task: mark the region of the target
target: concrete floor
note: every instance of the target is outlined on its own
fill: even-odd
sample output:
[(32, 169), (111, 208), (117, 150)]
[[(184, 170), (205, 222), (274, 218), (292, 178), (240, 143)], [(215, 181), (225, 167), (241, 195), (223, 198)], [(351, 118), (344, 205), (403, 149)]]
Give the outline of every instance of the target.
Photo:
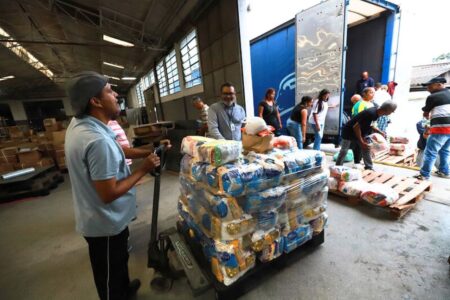
[[(412, 211), (404, 218), (398, 221), (386, 218), (384, 214), (365, 206), (352, 207), (330, 196), (328, 213), (329, 221), (324, 244), (281, 271), (273, 274), (241, 299), (446, 299), (450, 299), (450, 271), (447, 259), (450, 253), (450, 189), (448, 180), (433, 178), (434, 190)], [(86, 242), (74, 230), (74, 220), (69, 179), (48, 196), (23, 200), (0, 205), (0, 299), (97, 299), (90, 267)], [(136, 299), (193, 299), (185, 279), (177, 280), (169, 293), (163, 294), (152, 291), (148, 284), (153, 274), (151, 270), (146, 268), (146, 249), (149, 238), (153, 184), (152, 179), (138, 187), (138, 219), (130, 225), (132, 250), (129, 263), (131, 278), (140, 278), (143, 284)], [(160, 216), (160, 229), (167, 228), (175, 224), (178, 189), (177, 175), (167, 173), (162, 177)], [(377, 165), (378, 170), (389, 170), (398, 174), (411, 175), (414, 171)], [(211, 290), (197, 299), (214, 299), (214, 294)]]

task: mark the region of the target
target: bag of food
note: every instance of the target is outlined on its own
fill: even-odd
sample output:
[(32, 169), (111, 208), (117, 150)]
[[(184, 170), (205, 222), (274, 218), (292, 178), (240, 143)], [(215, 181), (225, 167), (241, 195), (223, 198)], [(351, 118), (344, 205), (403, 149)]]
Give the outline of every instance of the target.
[(292, 251), (312, 238), (312, 233), (311, 228), (309, 224), (305, 224), (290, 232), (286, 234), (283, 234), (284, 241), (284, 245), (285, 247), (283, 252), (288, 253)]
[(198, 156), (198, 160), (202, 162), (209, 163), (215, 166), (220, 166), (230, 162), (238, 160), (242, 152), (242, 143), (238, 141), (222, 140), (214, 140), (210, 142), (203, 143), (197, 146)]
[(337, 179), (333, 177), (329, 177), (328, 180), (328, 186), (330, 190), (337, 190), (338, 188), (338, 181)]
[(244, 200), (243, 208), (245, 212), (250, 213), (255, 213), (266, 210), (275, 209), (282, 205), (286, 198), (286, 189), (282, 186), (279, 187), (271, 188), (258, 193), (253, 194), (249, 194)]
[[(346, 156), (344, 158), (344, 162), (350, 162), (354, 160), (354, 155), (352, 150), (350, 148), (347, 152)], [(339, 152), (338, 152), (333, 155), (333, 161), (336, 161), (339, 154)]]
[(406, 146), (407, 146), (406, 144), (396, 143), (391, 143), (390, 146), (390, 150), (402, 150), (402, 151), (406, 150)]
[(370, 184), (363, 180), (358, 180), (360, 181), (353, 181), (349, 182), (341, 181), (338, 186), (338, 190), (344, 194), (350, 196), (357, 196), (359, 197), (362, 192), (366, 191), (367, 187), (368, 189)]
[(391, 136), (390, 139), (390, 143), (403, 144), (409, 144), (409, 139), (405, 137), (395, 137)]
[(215, 141), (215, 139), (199, 136), (187, 136), (183, 138), (181, 145), (181, 152), (188, 155), (192, 157), (198, 158), (198, 147), (203, 144), (209, 142)]
[(385, 138), (380, 134), (378, 133), (374, 133), (366, 137), (366, 140), (369, 144), (372, 157), (376, 156), (378, 153), (383, 152), (389, 152), (389, 145)]
[(288, 149), (297, 148), (297, 143), (294, 137), (281, 135), (282, 136), (274, 137), (272, 140), (272, 144), (274, 148), (284, 149)]
[(361, 193), (361, 198), (365, 201), (371, 204), (378, 206), (382, 206), (382, 207), (391, 205), (395, 203), (399, 198), (399, 194), (390, 187), (386, 185), (377, 183), (372, 183), (367, 187), (365, 191)]

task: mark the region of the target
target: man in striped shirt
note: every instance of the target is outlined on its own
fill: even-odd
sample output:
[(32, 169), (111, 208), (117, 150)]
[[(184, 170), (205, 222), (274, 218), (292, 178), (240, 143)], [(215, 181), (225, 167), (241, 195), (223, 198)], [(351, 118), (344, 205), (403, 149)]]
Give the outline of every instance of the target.
[(199, 96), (194, 96), (192, 102), (193, 100), (193, 107), (200, 111), (200, 116), (201, 126), (199, 130), (198, 129), (198, 134), (202, 136), (205, 136), (208, 131), (208, 111), (209, 107), (202, 100)]
[(424, 180), (428, 180), (429, 179), (432, 167), (438, 155), (440, 159), (439, 170), (435, 172), (435, 175), (445, 178), (450, 178), (449, 162), (450, 150), (450, 91), (445, 88), (446, 79), (442, 77), (437, 77), (432, 79), (428, 82), (423, 84), (431, 94), (427, 97), (425, 106), (422, 108), (424, 117), (430, 118), (430, 135), (427, 141), (424, 156), (423, 164), (420, 171), (416, 178)]

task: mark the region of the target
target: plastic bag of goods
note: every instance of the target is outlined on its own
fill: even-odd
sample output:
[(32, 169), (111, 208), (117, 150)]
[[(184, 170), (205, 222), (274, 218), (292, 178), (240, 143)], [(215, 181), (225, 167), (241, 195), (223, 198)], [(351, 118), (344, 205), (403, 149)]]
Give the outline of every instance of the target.
[(272, 228), (271, 230), (265, 231), (258, 230), (253, 233), (251, 239), (252, 243), (251, 246), (252, 250), (256, 252), (258, 259), (262, 262), (267, 262), (277, 258), (283, 253), (284, 248), (283, 239), (281, 236), (280, 229), (278, 228)]
[(399, 198), (399, 194), (394, 190), (390, 187), (383, 184), (373, 183), (361, 194), (361, 198), (365, 201), (371, 204), (384, 207), (394, 204)]
[(404, 150), (402, 151), (406, 150), (407, 145), (406, 144), (396, 143), (391, 143), (390, 146), (390, 150)]
[[(352, 150), (350, 148), (347, 152), (347, 153), (344, 158), (344, 162), (350, 162), (354, 160), (354, 155)], [(337, 161), (337, 158), (339, 154), (339, 152), (338, 152), (333, 155), (333, 161)]]
[(180, 192), (185, 195), (190, 194), (196, 189), (195, 183), (188, 178), (188, 177), (181, 175), (179, 176), (180, 188)]
[(390, 143), (399, 144), (409, 144), (409, 139), (405, 137), (395, 137), (391, 136), (390, 139)]
[(278, 177), (282, 175), (284, 171), (284, 165), (283, 161), (273, 156), (269, 156), (269, 155), (252, 152), (251, 152), (246, 155), (247, 160), (251, 163), (255, 163), (262, 166), (264, 171), (264, 177), (268, 179), (270, 178), (274, 178)]
[(215, 141), (215, 139), (199, 136), (187, 136), (183, 138), (181, 145), (181, 152), (188, 155), (192, 157), (198, 158), (199, 157), (198, 152), (198, 147), (203, 144), (206, 143)]
[(274, 148), (283, 149), (288, 149), (297, 148), (297, 143), (294, 137), (282, 135), (277, 137), (272, 138), (272, 144)]
[(211, 165), (220, 166), (230, 162), (238, 160), (242, 152), (242, 144), (240, 141), (220, 140), (215, 140), (210, 142), (204, 143), (198, 146), (198, 157), (199, 161), (211, 164)]
[(369, 142), (371, 155), (374, 156), (378, 153), (381, 152), (389, 152), (389, 145), (385, 138), (380, 134), (376, 133), (373, 133), (365, 138), (368, 143)]
[(392, 150), (392, 148), (389, 152), (390, 155), (395, 156), (402, 156), (406, 153), (405, 152), (404, 150)]
[(331, 190), (337, 190), (338, 188), (338, 183), (339, 183), (337, 179), (333, 177), (329, 177), (328, 180), (328, 188)]
[(328, 183), (329, 172), (327, 171), (323, 171), (321, 172), (308, 177), (304, 180), (300, 186), (300, 188), (304, 194), (308, 196), (309, 195), (319, 191), (326, 187)]
[(255, 230), (255, 221), (251, 215), (244, 214), (238, 219), (233, 220), (229, 221), (225, 221), (204, 211), (203, 210), (198, 218), (203, 229), (205, 229), (205, 233), (212, 238), (222, 240), (231, 240), (239, 238)]
[(360, 181), (345, 182), (341, 181), (338, 186), (338, 190), (344, 194), (348, 196), (354, 196), (358, 197), (360, 196), (362, 192), (366, 191), (367, 187), (368, 189), (370, 184), (363, 180), (358, 180)]
[(215, 193), (222, 194), (227, 194), (231, 196), (238, 196), (244, 193), (244, 184), (241, 175), (240, 169), (238, 164), (229, 163), (219, 167), (215, 167), (211, 165), (206, 167), (205, 172), (205, 177), (209, 186)]
[(284, 244), (284, 253), (288, 253), (292, 251), (312, 238), (312, 233), (311, 228), (309, 224), (305, 224), (290, 232), (286, 234), (283, 234)]
[(330, 167), (330, 176), (337, 179), (338, 180), (347, 181), (345, 182), (356, 181), (362, 179), (362, 174), (360, 170), (351, 168), (346, 166), (336, 166), (336, 165)]
[(286, 198), (286, 191), (285, 187), (281, 186), (279, 187), (271, 188), (258, 193), (252, 194), (247, 195), (243, 200), (243, 208), (246, 213), (256, 213), (260, 211), (274, 209), (278, 208), (282, 205)]
[(245, 251), (242, 255), (242, 262), (238, 268), (233, 268), (222, 265), (217, 257), (211, 257), (211, 269), (217, 280), (227, 286), (231, 285), (235, 282), (249, 270), (254, 267), (255, 263), (255, 256), (254, 252), (250, 251)]
[(329, 216), (325, 213), (323, 213), (317, 218), (311, 221), (310, 224), (312, 230), (314, 235), (320, 234), (324, 229), (327, 223), (328, 217)]
[(271, 228), (275, 227), (278, 221), (278, 213), (277, 209), (273, 209), (269, 210), (263, 210), (252, 214), (252, 215), (256, 222), (256, 228), (260, 229), (261, 230), (267, 230)]
[(264, 180), (264, 170), (263, 166), (257, 163), (251, 163), (247, 160), (243, 160), (245, 161), (238, 167), (242, 181), (246, 188), (247, 192), (252, 191), (256, 191), (261, 190)]
[(196, 189), (192, 194), (192, 201), (196, 203), (189, 203), (188, 206), (192, 206), (195, 205), (204, 207), (208, 212), (224, 221), (229, 221), (241, 218), (243, 214), (242, 210), (238, 204), (236, 198), (223, 195), (215, 195), (204, 189)]

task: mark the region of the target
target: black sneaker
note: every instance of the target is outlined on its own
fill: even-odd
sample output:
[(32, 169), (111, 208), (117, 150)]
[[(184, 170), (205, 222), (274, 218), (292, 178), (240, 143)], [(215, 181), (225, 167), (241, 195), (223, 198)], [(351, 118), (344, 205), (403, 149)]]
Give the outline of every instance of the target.
[(128, 292), (128, 297), (129, 299), (134, 297), (139, 289), (141, 285), (141, 283), (139, 279), (134, 279), (129, 283)]
[(450, 178), (450, 174), (446, 174), (440, 171), (436, 171), (435, 173), (434, 171), (434, 175), (439, 176), (437, 177), (445, 178), (449, 179)]
[(413, 176), (413, 177), (419, 180), (429, 181), (430, 179), (425, 177), (421, 174), (420, 174)]

